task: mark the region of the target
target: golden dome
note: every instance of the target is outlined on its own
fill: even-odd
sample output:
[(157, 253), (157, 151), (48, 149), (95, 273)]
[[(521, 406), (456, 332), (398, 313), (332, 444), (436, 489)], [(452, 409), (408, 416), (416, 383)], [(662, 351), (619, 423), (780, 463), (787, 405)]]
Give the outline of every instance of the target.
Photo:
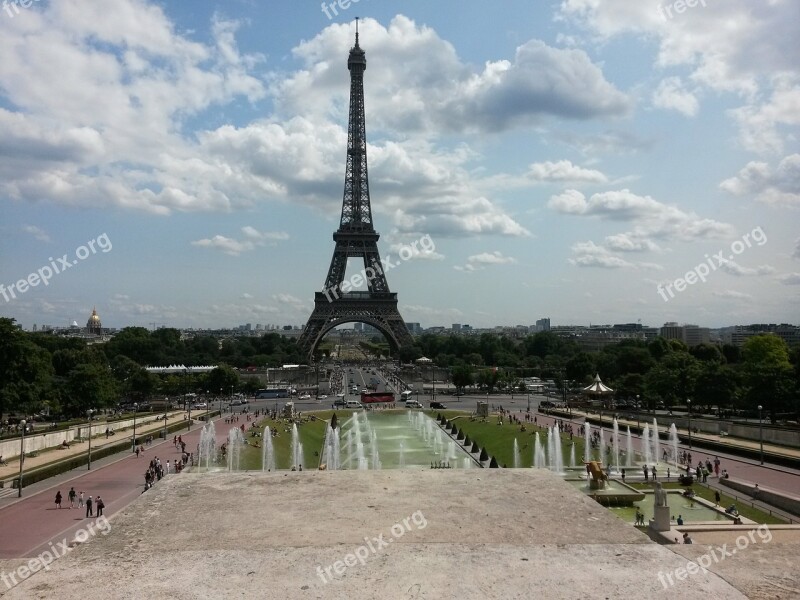
[(91, 321), (95, 321), (99, 322), (100, 321), (100, 317), (98, 315), (96, 311), (96, 308), (93, 308), (92, 315), (91, 315), (89, 320)]

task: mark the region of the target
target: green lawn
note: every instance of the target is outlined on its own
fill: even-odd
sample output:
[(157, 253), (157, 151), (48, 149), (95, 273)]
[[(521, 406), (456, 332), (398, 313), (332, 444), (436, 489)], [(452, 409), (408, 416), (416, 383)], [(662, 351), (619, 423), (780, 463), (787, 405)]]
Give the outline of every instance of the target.
[[(265, 418), (258, 421), (258, 431), (263, 437), (253, 437), (251, 428), (246, 429), (246, 438), (248, 445), (243, 449), (240, 459), (240, 470), (262, 470), (263, 445), (264, 441), (263, 432), (266, 426), (278, 431), (278, 435), (272, 438), (276, 457), (276, 469), (291, 469), (291, 424), (287, 421), (282, 419), (277, 421)], [(326, 426), (325, 420), (330, 418), (332, 411), (323, 411), (315, 413), (317, 420), (304, 422), (298, 425), (298, 431), (303, 448), (303, 469), (317, 469), (319, 462), (319, 455), (323, 444)], [(261, 447), (257, 448), (252, 445), (257, 442)]]
[[(526, 422), (526, 432), (520, 431), (520, 425), (509, 423), (507, 419), (503, 419), (503, 424), (499, 425), (499, 417), (493, 414), (484, 421), (470, 419), (470, 413), (450, 410), (441, 411), (425, 411), (434, 418), (440, 414), (449, 419), (455, 419), (454, 423), (472, 440), (477, 442), (481, 449), (485, 447), (489, 455), (496, 458), (499, 466), (512, 467), (514, 463), (513, 456), (513, 445), (516, 438), (519, 447), (521, 467), (533, 467), (533, 462), (535, 433), (539, 432), (540, 442), (547, 447), (547, 429)], [(561, 439), (564, 464), (570, 466), (571, 443), (575, 442), (576, 465), (583, 465), (584, 439), (577, 435), (571, 441), (568, 434), (562, 434)]]
[[(760, 524), (786, 524), (787, 522), (779, 517), (771, 515), (757, 508), (744, 504), (721, 492), (721, 501), (720, 506), (726, 508), (734, 503), (741, 516), (752, 520)], [(698, 497), (702, 498), (709, 501), (713, 504), (715, 502), (714, 495), (715, 490), (709, 487), (702, 485), (693, 485), (692, 487)], [(685, 487), (676, 482), (661, 482), (664, 489), (685, 489)], [(653, 486), (647, 483), (627, 483), (632, 487), (640, 489), (644, 489), (651, 490)]]

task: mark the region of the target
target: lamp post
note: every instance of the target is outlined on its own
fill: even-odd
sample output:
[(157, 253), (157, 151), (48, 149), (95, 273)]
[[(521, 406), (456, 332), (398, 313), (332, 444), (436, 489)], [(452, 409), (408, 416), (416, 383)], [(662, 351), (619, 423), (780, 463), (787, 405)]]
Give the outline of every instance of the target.
[(138, 407), (138, 403), (133, 403), (134, 411), (133, 431), (132, 452), (135, 452), (136, 448), (136, 418)]
[(27, 423), (25, 419), (22, 419), (19, 423), (21, 427), (20, 459), (20, 465), (18, 485), (18, 497), (22, 496), (23, 471), (24, 457), (25, 457), (24, 450), (24, 441), (25, 431)]
[(88, 425), (88, 439), (89, 443), (88, 448), (88, 455), (87, 470), (91, 470), (91, 442), (92, 434), (91, 429), (92, 425), (91, 420), (92, 422), (92, 415), (95, 411), (92, 409), (87, 409)]
[(687, 399), (687, 404), (688, 426), (688, 433), (689, 449), (692, 450), (691, 433), (692, 435), (691, 426), (691, 399)]
[(188, 374), (188, 370), (184, 368), (184, 397), (185, 403), (188, 407), (188, 422), (187, 431), (190, 431), (192, 422), (191, 417), (191, 399), (187, 404), (186, 400), (187, 396), (186, 395), (186, 379)]
[(165, 402), (164, 403), (165, 407), (164, 420), (164, 426), (163, 439), (167, 440), (167, 413), (169, 404), (168, 399), (169, 398), (165, 398)]
[(762, 411), (763, 407), (760, 405), (758, 406), (759, 416), (760, 443), (760, 464), (763, 465), (764, 463), (763, 440), (763, 432)]
[(206, 390), (206, 403), (205, 401), (207, 413), (206, 414), (206, 418), (205, 420), (207, 424), (209, 420), (210, 408), (210, 394), (209, 390)]
[(638, 393), (636, 396), (636, 404), (637, 424), (637, 429), (639, 429), (640, 425), (640, 404), (639, 402), (640, 396)]

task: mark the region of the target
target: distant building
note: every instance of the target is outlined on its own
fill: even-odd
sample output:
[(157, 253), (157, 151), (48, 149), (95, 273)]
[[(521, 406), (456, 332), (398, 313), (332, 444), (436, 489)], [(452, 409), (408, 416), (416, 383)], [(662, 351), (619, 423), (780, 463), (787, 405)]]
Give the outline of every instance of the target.
[(536, 321), (535, 330), (537, 332), (543, 332), (551, 330), (550, 318), (541, 318)]
[(745, 326), (737, 326), (723, 330), (721, 336), (723, 343), (734, 344), (732, 345), (741, 346), (751, 337), (757, 335), (770, 333), (776, 335), (785, 341), (789, 347), (800, 345), (800, 327), (789, 324), (752, 324)]
[(705, 343), (710, 343), (710, 329), (691, 324), (679, 325), (674, 322), (667, 322), (660, 330), (660, 336), (668, 340), (676, 339), (681, 341), (690, 347)]
[(418, 335), (422, 334), (423, 330), (420, 323), (416, 322), (406, 322), (406, 325), (411, 335)]
[(461, 324), (459, 324), (455, 323), (457, 324), (452, 324), (451, 329), (452, 331), (456, 332), (460, 332), (462, 328)]
[(96, 308), (93, 307), (92, 313), (87, 322), (86, 328), (88, 333), (94, 335), (102, 335), (102, 327), (100, 318), (97, 313)]

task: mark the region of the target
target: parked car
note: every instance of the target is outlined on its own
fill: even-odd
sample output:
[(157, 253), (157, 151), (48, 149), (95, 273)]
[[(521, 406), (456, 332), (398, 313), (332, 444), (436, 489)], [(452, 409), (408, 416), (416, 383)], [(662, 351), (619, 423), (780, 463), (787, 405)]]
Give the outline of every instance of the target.
[(405, 403), (407, 408), (422, 409), (423, 405), (417, 401), (413, 400)]
[[(446, 405), (442, 403), (437, 401), (434, 401), (430, 403), (430, 408), (433, 409), (445, 409)], [(408, 406), (409, 403), (405, 404)], [(419, 404), (418, 401), (417, 404)]]

